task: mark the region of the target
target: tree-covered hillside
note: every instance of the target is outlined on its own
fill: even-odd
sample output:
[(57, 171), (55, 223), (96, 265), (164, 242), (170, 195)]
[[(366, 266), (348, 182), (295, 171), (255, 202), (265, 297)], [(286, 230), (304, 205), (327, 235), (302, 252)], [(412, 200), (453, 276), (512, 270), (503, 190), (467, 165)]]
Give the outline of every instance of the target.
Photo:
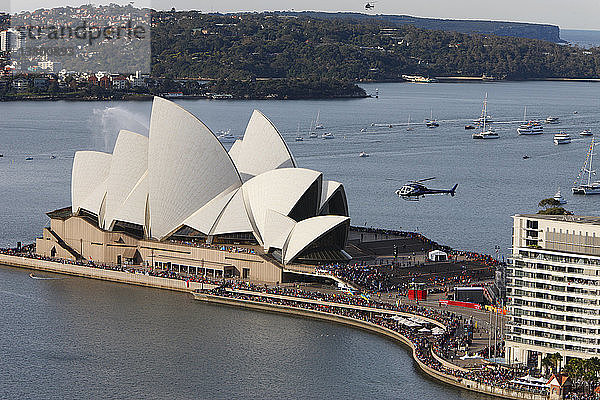
[(153, 17), (152, 43), (153, 57), (153, 75), (169, 77), (199, 77), (215, 79), (290, 78), (324, 78), (354, 81), (371, 80), (399, 80), (402, 74), (415, 74), (429, 76), (493, 76), (511, 79), (529, 79), (555, 77), (592, 78), (600, 76), (600, 49), (580, 49), (538, 40), (508, 37), (477, 35), (419, 29), (409, 25), (400, 26), (373, 21), (361, 21), (350, 19), (327, 19), (261, 14), (218, 15), (195, 12), (154, 12)]

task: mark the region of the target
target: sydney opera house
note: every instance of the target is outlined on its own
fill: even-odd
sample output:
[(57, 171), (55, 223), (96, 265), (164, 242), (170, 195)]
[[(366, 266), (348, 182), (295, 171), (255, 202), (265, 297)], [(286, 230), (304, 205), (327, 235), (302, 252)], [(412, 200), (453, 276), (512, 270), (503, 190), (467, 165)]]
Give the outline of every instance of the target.
[(344, 251), (350, 222), (345, 192), (341, 183), (324, 180), (321, 172), (298, 167), (285, 142), (273, 124), (259, 111), (253, 112), (242, 139), (238, 139), (228, 152), (210, 129), (194, 116), (173, 102), (160, 98), (154, 99), (148, 136), (123, 130), (119, 134), (112, 154), (93, 151), (80, 151), (75, 154), (72, 171), (71, 207), (49, 212), (50, 223), (36, 243), (38, 253), (45, 256), (119, 264), (140, 264), (168, 270), (219, 277), (238, 277), (267, 282), (282, 282), (289, 269), (349, 259)]

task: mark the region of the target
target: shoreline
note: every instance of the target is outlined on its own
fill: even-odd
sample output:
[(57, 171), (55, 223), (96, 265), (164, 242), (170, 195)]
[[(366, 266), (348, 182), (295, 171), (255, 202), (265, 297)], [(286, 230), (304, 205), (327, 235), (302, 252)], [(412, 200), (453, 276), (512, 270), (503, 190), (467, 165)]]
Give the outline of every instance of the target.
[[(135, 273), (64, 263), (4, 254), (0, 253), (0, 265), (17, 268), (42, 271), (60, 274), (147, 287), (159, 289), (191, 293), (196, 300), (226, 306), (247, 308), (267, 312), (271, 312), (329, 321), (360, 329), (374, 333), (401, 344), (410, 348), (413, 360), (424, 374), (435, 380), (461, 389), (484, 394), (489, 396), (515, 400), (547, 400), (546, 396), (533, 393), (517, 392), (509, 389), (497, 388), (474, 381), (441, 373), (423, 363), (416, 355), (416, 349), (411, 341), (403, 335), (385, 327), (369, 322), (345, 316), (320, 311), (270, 303), (224, 297), (205, 293), (194, 293), (194, 291), (212, 289), (218, 285)], [(432, 356), (442, 363), (451, 368), (461, 368), (440, 358), (432, 351)]]
[[(532, 393), (518, 392), (508, 389), (496, 388), (491, 386), (441, 373), (428, 366), (418, 359), (415, 348), (411, 341), (403, 335), (390, 329), (368, 322), (341, 315), (336, 315), (326, 312), (270, 303), (264, 303), (250, 300), (225, 297), (204, 293), (193, 293), (195, 300), (207, 303), (287, 315), (291, 315), (303, 318), (323, 320), (356, 328), (384, 337), (410, 349), (413, 361), (426, 376), (435, 380), (467, 391), (484, 394), (488, 396), (513, 400), (547, 400), (548, 396)], [(439, 358), (433, 351), (434, 357)]]

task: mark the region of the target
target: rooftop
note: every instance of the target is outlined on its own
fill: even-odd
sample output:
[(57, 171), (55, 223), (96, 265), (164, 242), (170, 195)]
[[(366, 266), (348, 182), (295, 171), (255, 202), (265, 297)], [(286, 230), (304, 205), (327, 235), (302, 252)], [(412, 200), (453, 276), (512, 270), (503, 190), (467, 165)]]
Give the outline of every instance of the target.
[(590, 216), (564, 215), (554, 215), (532, 214), (517, 214), (513, 217), (522, 217), (526, 218), (535, 219), (550, 220), (558, 222), (567, 222), (574, 223), (587, 224), (600, 225), (600, 217)]

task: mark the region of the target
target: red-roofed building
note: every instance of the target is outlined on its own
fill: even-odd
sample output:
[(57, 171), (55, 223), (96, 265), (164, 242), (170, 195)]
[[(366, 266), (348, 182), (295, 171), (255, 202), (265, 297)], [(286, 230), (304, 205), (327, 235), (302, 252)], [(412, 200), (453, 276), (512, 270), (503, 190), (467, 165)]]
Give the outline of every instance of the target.
[(553, 374), (550, 378), (547, 383), (549, 386), (550, 391), (549, 394), (549, 400), (562, 400), (569, 391), (571, 386), (571, 381), (567, 375), (559, 374)]

